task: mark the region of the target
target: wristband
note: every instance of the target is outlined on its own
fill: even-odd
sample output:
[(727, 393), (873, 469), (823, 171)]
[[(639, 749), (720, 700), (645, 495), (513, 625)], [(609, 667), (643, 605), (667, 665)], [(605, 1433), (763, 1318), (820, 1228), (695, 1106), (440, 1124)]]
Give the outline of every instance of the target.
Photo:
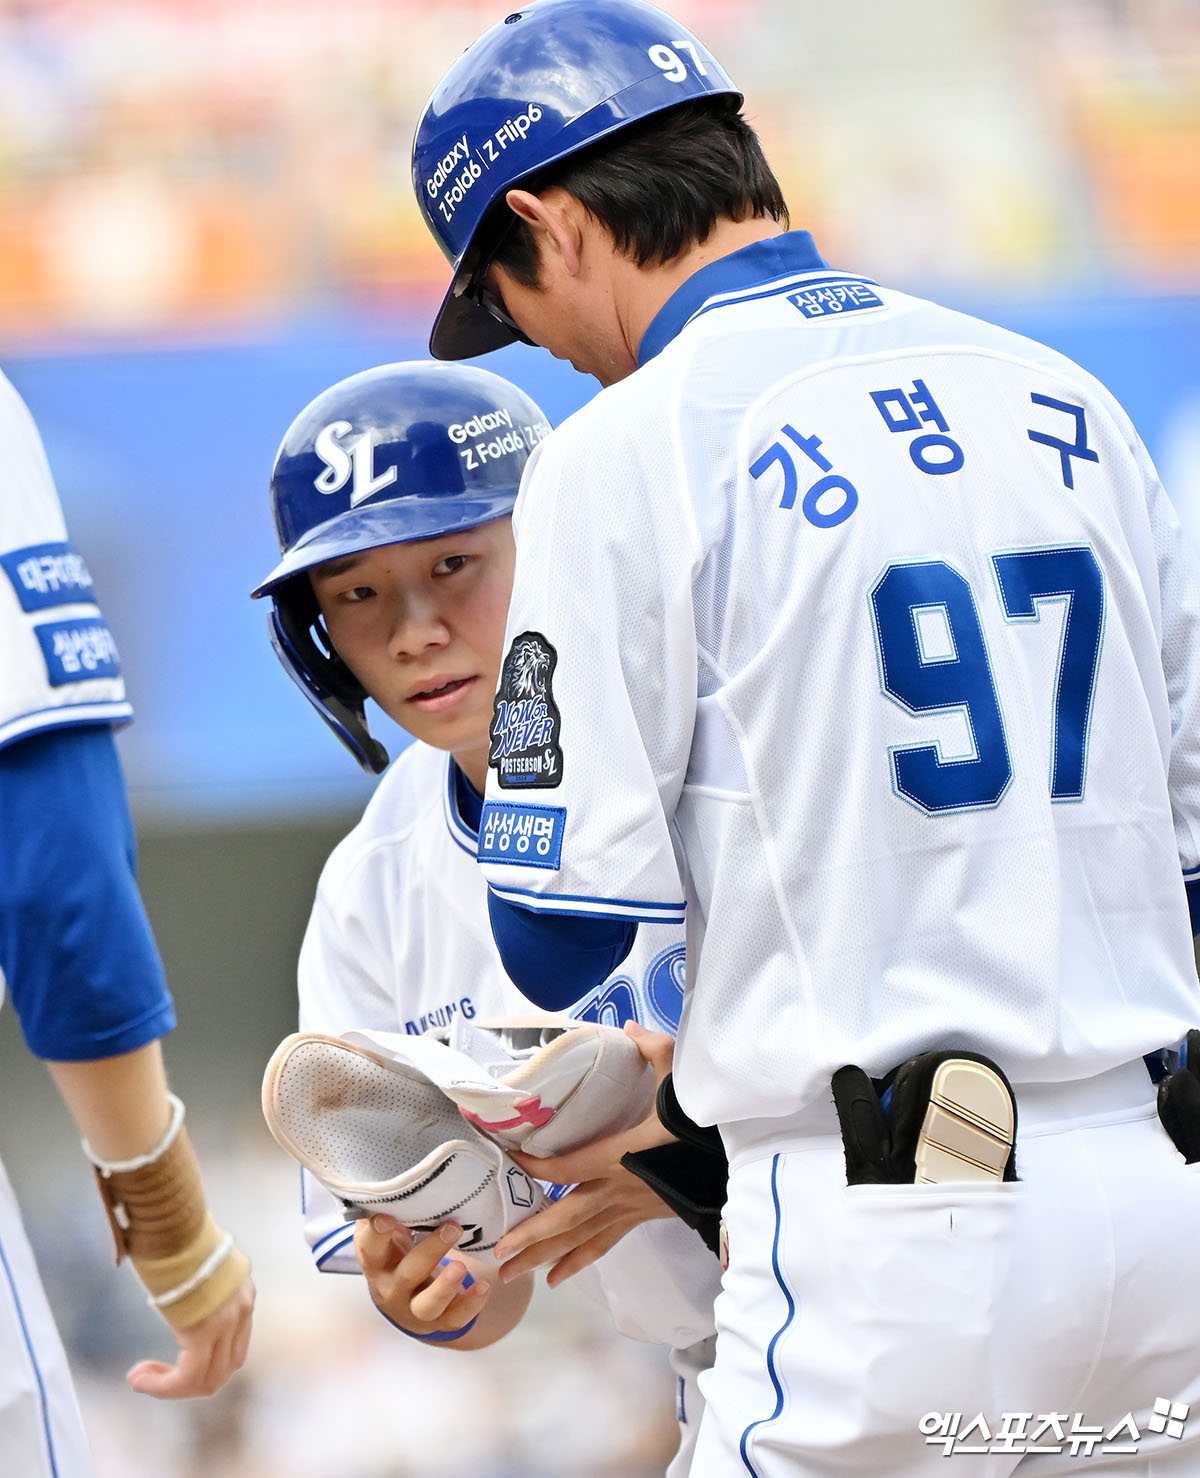
[(152, 1307), (175, 1329), (187, 1328), (207, 1317), (233, 1295), (249, 1273), (249, 1262), (230, 1237), (217, 1226), (207, 1209), (200, 1171), (184, 1123), (184, 1106), (177, 1096), (167, 1093), (171, 1121), (158, 1143), (147, 1153), (117, 1161), (106, 1161), (84, 1140), (83, 1151), (92, 1164), (113, 1237), (118, 1263), (128, 1257), (146, 1290)]
[[(376, 1303), (377, 1310), (390, 1325), (411, 1338), (428, 1343), (448, 1343), (456, 1341), (468, 1333), (477, 1322), (479, 1315), (475, 1316), (459, 1329), (448, 1331), (437, 1331), (426, 1334), (417, 1333), (404, 1327), (393, 1319)], [(475, 1281), (468, 1270), (464, 1276), (461, 1291), (465, 1291), (472, 1287)], [(451, 1259), (445, 1256), (438, 1265), (444, 1267), (450, 1265)]]
[(249, 1261), (229, 1236), (217, 1226), (210, 1214), (206, 1214), (204, 1225), (194, 1241), (172, 1256), (153, 1259), (134, 1256), (130, 1259), (147, 1292), (149, 1304), (174, 1328), (182, 1329), (199, 1322), (220, 1307), (237, 1289), (250, 1271)]

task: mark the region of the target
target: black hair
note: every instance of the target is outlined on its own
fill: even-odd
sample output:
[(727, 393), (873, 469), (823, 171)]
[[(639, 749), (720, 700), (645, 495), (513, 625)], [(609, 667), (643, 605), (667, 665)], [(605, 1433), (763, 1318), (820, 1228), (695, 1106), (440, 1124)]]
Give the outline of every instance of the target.
[[(668, 264), (694, 245), (704, 243), (720, 219), (739, 221), (769, 217), (787, 226), (790, 217), (782, 193), (755, 132), (742, 115), (738, 98), (726, 94), (689, 101), (648, 117), (511, 186), (539, 193), (555, 185), (567, 191), (610, 233), (616, 249), (640, 266)], [(500, 197), (480, 235), (494, 243), (503, 236), (494, 258), (516, 281), (531, 287), (538, 285), (538, 253), (531, 231)]]

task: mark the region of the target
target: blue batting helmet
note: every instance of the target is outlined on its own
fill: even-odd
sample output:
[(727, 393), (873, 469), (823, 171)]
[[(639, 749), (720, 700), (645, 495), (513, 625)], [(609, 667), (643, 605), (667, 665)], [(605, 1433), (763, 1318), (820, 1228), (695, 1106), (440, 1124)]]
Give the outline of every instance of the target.
[(501, 347), (518, 336), (467, 294), (479, 262), (475, 238), (488, 209), (518, 182), (637, 121), (689, 100), (712, 95), (741, 95), (719, 63), (695, 36), (664, 12), (640, 0), (541, 0), (508, 16), (478, 39), (444, 75), (418, 122), (413, 149), (413, 182), (422, 211), (454, 274), (431, 333), (430, 351), (441, 360), (466, 358)]
[(344, 379), (317, 396), (292, 422), (277, 453), (271, 479), (271, 500), (282, 558), (251, 596), (272, 596), (268, 634), (282, 665), (365, 770), (378, 774), (388, 763), (387, 751), (370, 735), (365, 714), (366, 692), (329, 643), (306, 572), (331, 559), (392, 544), (432, 538), (477, 526), (511, 513), (529, 454), (551, 429), (543, 412), (529, 397), (505, 379), (477, 367), (415, 362), (385, 365)]

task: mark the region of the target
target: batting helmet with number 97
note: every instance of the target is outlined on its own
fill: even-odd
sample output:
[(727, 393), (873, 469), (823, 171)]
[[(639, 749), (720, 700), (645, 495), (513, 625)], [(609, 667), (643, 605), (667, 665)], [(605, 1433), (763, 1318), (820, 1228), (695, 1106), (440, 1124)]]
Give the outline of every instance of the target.
[(519, 335), (483, 308), (478, 284), (489, 261), (484, 223), (490, 208), (519, 182), (636, 122), (681, 103), (712, 95), (742, 95), (707, 48), (673, 18), (642, 0), (540, 0), (492, 27), (446, 72), (418, 121), (413, 148), (413, 183), (423, 213), (454, 273), (434, 325), (429, 348), (437, 359), (464, 359), (513, 343)]

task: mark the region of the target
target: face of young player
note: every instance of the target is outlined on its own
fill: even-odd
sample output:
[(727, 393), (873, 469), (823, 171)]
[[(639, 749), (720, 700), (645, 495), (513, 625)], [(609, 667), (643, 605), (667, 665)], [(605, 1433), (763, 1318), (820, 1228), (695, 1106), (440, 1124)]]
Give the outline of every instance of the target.
[(329, 561), (309, 573), (331, 642), (370, 695), (391, 718), (417, 739), (452, 753), (476, 788), (483, 792), (493, 697), (497, 687), (515, 555), (510, 518), (504, 518), (458, 533), (410, 543), (395, 544)]

